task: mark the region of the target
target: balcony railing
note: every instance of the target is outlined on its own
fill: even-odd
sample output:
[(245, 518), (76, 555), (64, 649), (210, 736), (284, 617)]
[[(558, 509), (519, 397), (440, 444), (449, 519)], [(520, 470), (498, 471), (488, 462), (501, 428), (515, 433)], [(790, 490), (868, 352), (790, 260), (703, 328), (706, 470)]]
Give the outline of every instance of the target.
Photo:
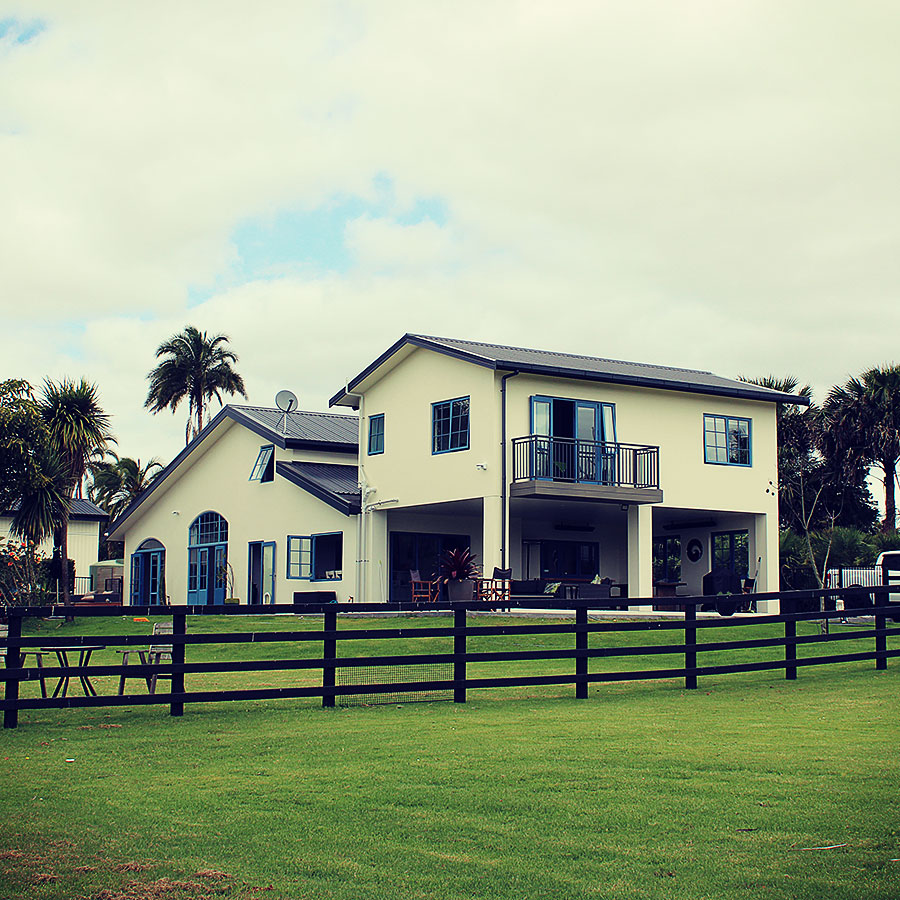
[(532, 435), (513, 439), (513, 478), (515, 482), (540, 480), (633, 488), (659, 488), (659, 447)]

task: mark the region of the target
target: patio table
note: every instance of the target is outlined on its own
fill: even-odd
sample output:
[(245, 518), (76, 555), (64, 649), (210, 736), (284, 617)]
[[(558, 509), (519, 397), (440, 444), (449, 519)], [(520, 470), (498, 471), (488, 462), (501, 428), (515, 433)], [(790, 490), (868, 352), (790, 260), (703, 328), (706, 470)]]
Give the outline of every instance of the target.
[[(104, 650), (106, 645), (92, 645), (90, 646), (58, 646), (41, 648), (42, 651), (48, 653), (52, 652), (56, 654), (60, 667), (66, 669), (70, 667), (68, 656), (70, 651), (79, 653), (78, 666), (84, 667), (89, 665), (91, 656), (95, 650)], [(64, 673), (59, 679), (53, 693), (53, 699), (59, 695), (65, 697), (67, 694), (70, 677)], [(97, 696), (96, 691), (86, 675), (82, 674), (78, 676), (85, 696)]]

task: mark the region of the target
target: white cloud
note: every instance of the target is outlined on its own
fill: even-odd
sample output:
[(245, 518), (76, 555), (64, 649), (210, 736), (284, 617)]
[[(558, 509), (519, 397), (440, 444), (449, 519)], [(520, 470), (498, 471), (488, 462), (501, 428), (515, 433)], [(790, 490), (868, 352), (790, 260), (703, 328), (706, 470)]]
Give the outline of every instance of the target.
[[(900, 183), (895, 172), (900, 143), (894, 112), (900, 74), (894, 43), (900, 12), (889, 6), (762, 2), (519, 3), (496, 0), (476, 3), (273, 3), (28, 3), (20, 18), (43, 18), (48, 28), (27, 44), (5, 47), (0, 62), (0, 301), (8, 327), (0, 338), (7, 373), (32, 377), (84, 374), (98, 381), (129, 455), (172, 454), (183, 435), (183, 415), (151, 417), (141, 408), (156, 344), (188, 323), (230, 334), (254, 402), (269, 403), (277, 388), (293, 387), (306, 405), (318, 405), (404, 331), (421, 331), (711, 369), (727, 375), (791, 372), (821, 390), (870, 365), (891, 360), (900, 318), (897, 302)], [(373, 181), (384, 172), (392, 179), (399, 209), (422, 197), (442, 198), (449, 222), (403, 225), (371, 213), (348, 223), (346, 238), (355, 263), (349, 272), (234, 284), (232, 234), (238, 223), (285, 209), (313, 209), (335, 196), (374, 197)], [(189, 309), (188, 290), (213, 284), (233, 285)]]

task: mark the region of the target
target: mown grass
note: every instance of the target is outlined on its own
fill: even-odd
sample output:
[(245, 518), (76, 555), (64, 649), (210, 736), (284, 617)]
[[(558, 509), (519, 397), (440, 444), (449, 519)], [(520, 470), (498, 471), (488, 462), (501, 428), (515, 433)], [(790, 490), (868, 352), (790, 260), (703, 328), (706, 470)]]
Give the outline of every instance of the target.
[[(900, 770), (897, 714), (900, 665), (878, 673), (871, 662), (802, 669), (795, 684), (772, 672), (701, 679), (699, 691), (685, 691), (679, 680), (592, 685), (588, 701), (575, 701), (570, 685), (471, 691), (468, 704), (436, 703), (322, 710), (316, 700), (189, 705), (182, 719), (171, 719), (163, 707), (29, 711), (21, 714), (19, 729), (0, 734), (0, 897), (11, 900), (239, 898), (650, 898), (815, 898), (893, 900), (900, 895)], [(188, 675), (188, 688), (316, 682), (319, 672)], [(298, 650), (282, 645), (188, 647), (188, 659), (287, 658)], [(47, 634), (120, 634), (150, 626), (129, 620), (40, 623)], [(349, 643), (343, 653), (449, 650), (449, 638)], [(470, 640), (470, 649), (571, 645), (571, 636), (505, 637)], [(279, 630), (295, 620), (191, 620), (190, 629)], [(565, 662), (480, 664), (493, 674), (572, 670)], [(678, 640), (672, 634), (593, 635), (591, 646)], [(639, 668), (635, 659), (592, 662), (592, 667)], [(779, 652), (729, 651), (725, 663)], [(402, 619), (403, 628), (432, 627), (442, 619)], [(98, 690), (114, 692), (115, 677), (96, 678)], [(111, 647), (95, 656), (94, 662), (119, 660)], [(397, 627), (398, 619), (372, 621), (373, 627)], [(768, 633), (740, 628), (742, 638)], [(643, 664), (667, 666), (665, 656)], [(803, 849), (843, 844), (832, 851)]]

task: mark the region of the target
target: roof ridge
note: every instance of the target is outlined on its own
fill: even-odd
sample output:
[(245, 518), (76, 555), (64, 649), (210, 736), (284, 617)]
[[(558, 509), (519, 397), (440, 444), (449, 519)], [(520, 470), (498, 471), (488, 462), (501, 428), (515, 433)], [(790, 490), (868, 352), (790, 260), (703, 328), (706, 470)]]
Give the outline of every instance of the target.
[(345, 420), (356, 419), (357, 417), (352, 415), (339, 413), (308, 410), (294, 410), (287, 412), (276, 407), (269, 407), (247, 404), (226, 404), (225, 406), (237, 409), (250, 410), (257, 410), (269, 412), (279, 415), (286, 415), (290, 416), (299, 415), (309, 415), (322, 416), (336, 418)]
[(590, 356), (586, 354), (575, 354), (566, 352), (475, 341), (461, 339), (418, 334), (409, 336), (440, 342), (475, 345), (475, 346), (535, 354), (543, 354), (575, 359), (589, 360), (597, 362), (615, 363), (650, 369), (709, 375), (714, 375), (713, 371), (631, 361), (606, 357)]

